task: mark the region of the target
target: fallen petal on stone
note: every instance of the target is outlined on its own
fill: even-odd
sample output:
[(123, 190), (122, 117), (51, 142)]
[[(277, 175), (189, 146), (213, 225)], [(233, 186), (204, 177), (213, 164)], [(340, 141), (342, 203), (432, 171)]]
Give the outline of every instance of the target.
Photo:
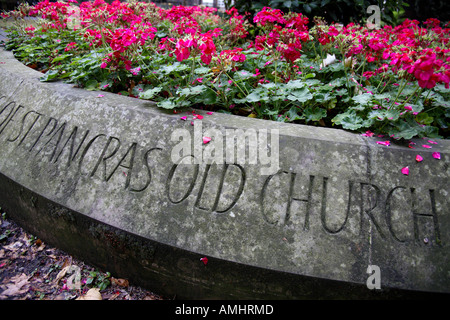
[(405, 167), (401, 169), (402, 174), (407, 175), (409, 175), (409, 167)]
[(183, 120), (187, 120), (187, 116), (184, 116), (179, 119)]
[(436, 159), (441, 159), (441, 156), (439, 152), (433, 152), (432, 156)]
[(203, 137), (203, 143), (205, 144), (210, 142), (211, 140), (211, 138), (209, 137)]
[(390, 144), (390, 142), (388, 141), (378, 141), (375, 143), (387, 146), (391, 145)]
[(204, 258), (200, 258), (200, 262), (201, 260), (204, 264), (205, 266), (208, 262), (208, 258), (206, 257), (202, 257)]
[(419, 155), (416, 155), (416, 161), (419, 162), (423, 161), (423, 157)]
[(437, 142), (430, 140), (428, 140), (426, 141), (432, 144), (439, 144)]
[(430, 146), (425, 144), (423, 145), (422, 146), (422, 147), (427, 148), (433, 148)]
[(214, 113), (212, 112), (207, 112), (208, 115), (212, 115)]

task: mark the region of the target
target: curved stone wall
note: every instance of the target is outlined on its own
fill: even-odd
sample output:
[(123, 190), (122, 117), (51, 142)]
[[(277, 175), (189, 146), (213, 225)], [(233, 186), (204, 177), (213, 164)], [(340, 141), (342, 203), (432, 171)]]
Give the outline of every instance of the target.
[[(0, 205), (28, 230), (66, 251), (138, 283), (160, 290), (164, 294), (188, 298), (295, 298), (368, 297), (419, 292), (450, 293), (449, 141), (415, 139), (414, 149), (391, 141), (389, 146), (377, 143), (387, 138), (370, 138), (340, 130), (279, 123), (201, 111), (189, 114), (174, 114), (158, 109), (150, 102), (107, 93), (83, 90), (64, 83), (40, 83), (40, 73), (21, 65), (10, 52), (0, 51)], [(381, 279), (381, 290), (369, 290)], [(416, 161), (416, 154), (423, 156), (423, 162)], [(404, 167), (409, 167), (409, 175), (402, 173)], [(432, 155), (438, 151), (440, 160)], [(208, 258), (206, 265), (201, 259)]]

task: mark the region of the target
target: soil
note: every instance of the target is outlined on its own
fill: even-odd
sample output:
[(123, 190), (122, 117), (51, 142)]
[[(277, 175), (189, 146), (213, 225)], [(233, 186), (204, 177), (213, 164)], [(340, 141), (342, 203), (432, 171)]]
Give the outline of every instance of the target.
[(163, 300), (162, 296), (140, 287), (131, 285), (127, 279), (114, 278), (105, 270), (100, 270), (89, 265), (56, 248), (50, 246), (21, 228), (13, 221), (7, 218), (7, 214), (2, 213), (0, 220), (0, 300)]

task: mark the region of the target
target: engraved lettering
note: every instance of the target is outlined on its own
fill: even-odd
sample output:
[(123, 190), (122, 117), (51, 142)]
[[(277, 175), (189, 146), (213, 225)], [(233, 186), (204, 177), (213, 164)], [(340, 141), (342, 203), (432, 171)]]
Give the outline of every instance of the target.
[[(2, 100), (5, 99), (3, 100), (7, 101), (7, 97), (5, 96), (1, 96), (0, 99)], [(3, 102), (4, 101), (0, 102), (3, 103)], [(1, 111), (0, 114), (2, 113)]]
[(293, 195), (295, 179), (296, 178), (295, 173), (293, 173), (291, 179), (291, 183), (290, 187), (288, 204), (288, 208), (286, 216), (286, 222), (288, 222), (291, 214), (291, 209), (292, 201), (295, 201), (306, 202), (305, 220), (303, 229), (305, 230), (309, 230), (309, 223), (310, 211), (312, 200), (313, 189), (313, 185), (315, 177), (314, 176), (310, 176), (308, 188), (308, 194), (306, 199), (294, 198)]
[[(102, 178), (106, 181), (107, 181), (106, 172), (107, 168), (106, 161), (107, 160), (113, 157), (117, 152), (120, 147), (120, 141), (118, 138), (110, 136), (99, 158), (97, 163), (92, 171), (90, 175), (92, 177), (94, 176), (100, 164), (103, 163), (103, 176)], [(105, 156), (106, 152), (108, 149), (112, 141), (116, 141), (116, 145), (112, 152), (109, 155)]]
[[(133, 168), (136, 150), (137, 144), (136, 142), (133, 142), (127, 151), (110, 174), (106, 179), (106, 181), (109, 181), (112, 176), (119, 167), (119, 166), (123, 168), (127, 169), (128, 173), (126, 174), (126, 178), (125, 189), (128, 189), (129, 186)], [(130, 159), (128, 163), (128, 165), (122, 164), (130, 153)]]
[[(53, 134), (47, 141), (41, 149), (36, 152), (36, 156), (49, 146), (51, 146), (51, 143), (55, 137), (56, 136), (57, 136), (57, 140), (55, 144), (54, 145), (53, 150), (50, 157), (50, 162), (52, 161), (55, 155), (59, 144), (61, 140), (66, 126), (66, 122), (64, 122)], [(58, 134), (59, 131), (59, 136)]]
[[(13, 101), (10, 102), (4, 106), (0, 113), (1, 116), (10, 105), (11, 107), (11, 109), (9, 113), (0, 124), (0, 129), (6, 121), (7, 121), (14, 110), (16, 103)], [(0, 135), (3, 130), (3, 128), (0, 132)]]
[(265, 221), (269, 223), (270, 224), (277, 224), (279, 220), (277, 219), (270, 219), (267, 213), (266, 207), (265, 204), (265, 198), (269, 184), (275, 176), (278, 176), (283, 173), (285, 174), (289, 174), (289, 172), (283, 171), (280, 170), (278, 173), (274, 174), (268, 176), (264, 182), (263, 186), (261, 190), (260, 199), (260, 203), (261, 211)]
[(89, 150), (97, 139), (101, 137), (106, 137), (106, 135), (104, 134), (99, 134), (90, 140), (84, 149), (80, 158), (78, 167), (78, 171), (81, 172), (81, 168), (86, 155), (87, 154)]
[(278, 173), (271, 175), (266, 179), (262, 188), (260, 199), (260, 204), (263, 216), (266, 221), (271, 224), (275, 224), (279, 222), (278, 218), (276, 221), (269, 219), (266, 208), (265, 203), (266, 203), (265, 199), (267, 191), (269, 184), (273, 178), (273, 177), (278, 176), (281, 174), (286, 174), (291, 177), (288, 180), (288, 187), (287, 192), (282, 192), (280, 188), (276, 189), (282, 194), (288, 194), (287, 198), (286, 209), (283, 224), (288, 225), (291, 218), (291, 212), (292, 202), (295, 201), (305, 202), (306, 206), (305, 219), (303, 229), (305, 230), (309, 230), (309, 219), (312, 200), (312, 192), (315, 176), (309, 176), (308, 194), (306, 199), (302, 199), (294, 196), (294, 189), (296, 178), (296, 173), (292, 172), (284, 171), (280, 170)]
[(54, 158), (53, 162), (55, 163), (57, 162), (64, 151), (69, 141), (71, 141), (69, 151), (67, 165), (67, 167), (69, 167), (76, 157), (89, 133), (89, 130), (86, 131), (78, 146), (74, 152), (76, 138), (78, 130), (78, 127), (74, 127), (74, 128), (64, 144), (61, 149), (57, 156)]
[[(245, 171), (241, 165), (235, 164), (224, 164), (221, 171), (218, 185), (216, 193), (214, 198), (214, 202), (210, 208), (200, 206), (201, 200), (203, 196), (206, 184), (206, 181), (210, 171), (211, 165), (207, 164), (205, 170), (205, 171), (200, 187), (194, 207), (206, 211), (220, 213), (224, 213), (228, 211), (236, 204), (242, 193), (244, 188), (245, 182)], [(240, 174), (240, 181), (238, 189), (233, 199), (230, 204), (223, 209), (218, 209), (220, 201), (221, 195), (223, 194), (223, 190), (226, 176), (229, 171), (230, 166), (238, 169)]]
[(421, 237), (419, 230), (419, 218), (423, 219), (426, 218), (432, 218), (434, 233), (434, 238), (437, 244), (441, 246), (441, 238), (440, 231), (437, 214), (436, 210), (434, 189), (429, 189), (430, 205), (431, 213), (418, 213), (418, 206), (417, 199), (414, 188), (410, 188), (412, 201), (412, 210), (414, 225), (414, 232), (415, 238), (418, 242), (423, 243), (423, 239), (419, 238)]
[(141, 192), (145, 190), (149, 185), (151, 181), (152, 175), (149, 163), (148, 162), (148, 158), (151, 152), (155, 150), (163, 151), (162, 150), (161, 148), (155, 148), (157, 147), (153, 148), (152, 148), (145, 152), (143, 159), (144, 160), (144, 164), (147, 170), (147, 180), (143, 187), (136, 189), (130, 186), (130, 191), (135, 192)]
[(393, 227), (392, 220), (391, 199), (395, 191), (401, 189), (406, 190), (406, 188), (401, 186), (398, 186), (394, 188), (388, 193), (385, 205), (386, 220), (389, 232), (390, 232), (394, 239), (400, 242), (405, 242), (405, 240), (400, 239), (395, 232)]
[[(228, 211), (236, 205), (236, 204), (243, 192), (246, 180), (246, 174), (244, 169), (241, 165), (237, 164), (231, 164), (229, 165), (239, 169), (241, 175), (240, 180), (240, 184), (235, 196), (229, 206), (222, 210), (218, 210), (216, 205), (213, 211), (215, 211), (218, 213), (224, 213)], [(227, 165), (226, 169), (224, 170), (226, 174), (227, 169), (228, 170), (229, 166)], [(217, 199), (219, 199), (220, 195), (220, 193), (218, 197)], [(221, 188), (222, 189), (223, 185)]]
[(29, 152), (31, 152), (37, 144), (46, 130), (53, 121), (53, 126), (49, 133), (47, 133), (47, 136), (49, 136), (55, 129), (57, 125), (58, 121), (54, 118), (50, 117), (47, 123), (44, 128), (40, 133), (38, 137), (35, 141), (34, 143), (29, 150)]
[[(0, 131), (0, 135), (2, 134), (4, 130), (9, 124), (15, 116), (20, 108), (25, 108), (21, 105), (19, 105), (14, 111), (14, 108), (13, 108), (8, 116), (0, 125), (0, 127), (5, 123), (5, 124), (1, 130)], [(15, 106), (15, 102), (12, 102), (8, 104), (4, 109), (11, 104), (14, 103)], [(6, 121), (6, 123), (4, 122)], [(3, 113), (3, 110), (2, 111)]]
[(349, 185), (348, 190), (348, 196), (347, 209), (344, 221), (343, 222), (340, 227), (335, 230), (333, 230), (327, 226), (326, 212), (327, 196), (327, 190), (328, 178), (324, 176), (323, 181), (322, 197), (321, 216), (321, 220), (323, 228), (329, 233), (334, 234), (339, 232), (343, 229), (346, 224), (349, 217), (351, 204), (351, 196), (353, 192), (353, 188), (354, 184), (352, 181), (348, 181)]
[(211, 164), (207, 164), (205, 170), (203, 178), (201, 182), (200, 188), (198, 193), (196, 201), (194, 205), (194, 207), (199, 208), (197, 209), (209, 210), (206, 208), (200, 207), (200, 202), (204, 189), (206, 182), (207, 177), (210, 169), (211, 168)]
[[(21, 125), (18, 133), (15, 138), (13, 138), (10, 136), (7, 140), (7, 141), (12, 142), (16, 141), (21, 135), (23, 131), (25, 124), (26, 120), (28, 116), (29, 115), (33, 113), (38, 114), (38, 118), (39, 116), (39, 115), (35, 110), (34, 112), (33, 110), (28, 112), (23, 116)], [(34, 122), (34, 124), (37, 120), (37, 117)], [(26, 137), (24, 135), (24, 137), (22, 140)], [(19, 144), (20, 146), (20, 143)]]
[[(369, 205), (368, 209), (365, 208), (365, 203), (366, 201), (362, 200), (360, 205), (361, 209), (360, 213), (361, 215), (360, 228), (360, 232), (362, 233), (364, 221), (364, 213), (368, 216), (371, 222), (375, 227), (378, 232), (382, 238), (386, 238), (381, 228), (377, 222), (373, 214), (374, 209), (377, 207), (381, 197), (381, 193), (379, 188), (375, 185), (367, 183), (361, 183), (360, 186), (361, 194), (361, 198), (364, 199), (363, 195), (364, 187), (371, 188), (375, 191), (375, 198), (371, 197), (372, 193), (367, 193), (367, 202)], [(371, 207), (370, 205), (373, 203)]]
[(31, 111), (28, 113), (34, 112), (38, 115), (37, 116), (34, 120), (30, 127), (29, 127), (27, 131), (23, 137), (20, 141), (18, 145), (21, 145), (28, 135), (34, 126), (35, 125), (42, 115), (42, 114), (35, 111)]
[(178, 169), (181, 163), (184, 159), (188, 159), (190, 164), (191, 162), (192, 164), (190, 157), (194, 157), (192, 155), (188, 155), (180, 160), (180, 162), (175, 164), (172, 166), (167, 179), (166, 186), (166, 193), (168, 198), (171, 203), (176, 204), (180, 203), (186, 199), (191, 193), (195, 185), (198, 176), (199, 170), (199, 165), (200, 164), (196, 163), (193, 165), (188, 165), (184, 164), (184, 166), (194, 167), (194, 170), (192, 176), (191, 181), (183, 196), (178, 200), (173, 199), (171, 195), (171, 185), (172, 181), (174, 178), (176, 170)]

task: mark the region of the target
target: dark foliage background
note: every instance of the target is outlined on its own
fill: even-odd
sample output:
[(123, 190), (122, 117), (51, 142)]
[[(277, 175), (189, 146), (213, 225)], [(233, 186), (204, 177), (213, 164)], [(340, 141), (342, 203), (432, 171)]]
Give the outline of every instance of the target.
[[(371, 14), (366, 12), (369, 5), (378, 5), (381, 10), (381, 21), (387, 24), (394, 25), (400, 23), (406, 18), (411, 19), (415, 19), (422, 22), (429, 18), (436, 18), (445, 23), (450, 20), (450, 1), (446, 0), (344, 0), (291, 0), (287, 1), (281, 0), (264, 0), (260, 1), (248, 0), (234, 0), (234, 6), (242, 13), (248, 12), (253, 14), (266, 6), (286, 12), (291, 11), (304, 13), (311, 21), (313, 17), (318, 16), (323, 17), (328, 22), (338, 22), (346, 24), (352, 22), (364, 22)], [(224, 0), (227, 7), (231, 6), (231, 0)]]

